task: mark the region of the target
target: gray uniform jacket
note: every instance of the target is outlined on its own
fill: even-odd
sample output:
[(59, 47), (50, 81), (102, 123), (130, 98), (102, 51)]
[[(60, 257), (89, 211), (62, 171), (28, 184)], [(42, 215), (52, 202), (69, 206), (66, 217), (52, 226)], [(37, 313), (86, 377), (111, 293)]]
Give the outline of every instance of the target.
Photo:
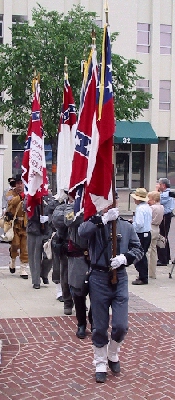
[[(111, 227), (111, 223), (104, 225), (96, 225), (89, 220), (80, 225), (78, 232), (81, 237), (88, 239), (89, 243), (89, 253), (91, 264), (106, 267), (110, 265), (110, 260), (112, 257), (112, 248)], [(142, 258), (144, 254), (140, 241), (131, 223), (119, 217), (117, 220), (116, 238), (117, 242), (117, 254), (125, 254), (127, 261), (127, 265), (138, 262)], [(121, 235), (120, 239), (117, 240), (117, 234)], [(107, 256), (103, 255), (107, 252)], [(106, 260), (108, 257), (108, 263)]]
[[(73, 243), (77, 249), (77, 251), (81, 251), (79, 252), (83, 254), (84, 250), (87, 250), (88, 243), (86, 237), (85, 239), (79, 236), (78, 232), (78, 228), (80, 224), (83, 220), (83, 216), (77, 217), (75, 221), (74, 220), (74, 207), (73, 202), (72, 204), (68, 204), (65, 210), (64, 215), (64, 221), (68, 228), (68, 232), (69, 238)], [(88, 264), (86, 263), (84, 255), (76, 256), (78, 257), (72, 256), (71, 257), (71, 253), (68, 253), (68, 281), (69, 285), (75, 288), (80, 290), (81, 289), (84, 282), (85, 275), (88, 270)]]

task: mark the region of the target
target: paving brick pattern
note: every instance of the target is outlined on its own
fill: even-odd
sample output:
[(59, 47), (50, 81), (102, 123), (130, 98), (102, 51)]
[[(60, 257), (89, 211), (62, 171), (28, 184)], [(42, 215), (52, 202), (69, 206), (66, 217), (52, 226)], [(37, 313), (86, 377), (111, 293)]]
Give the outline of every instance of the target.
[(96, 384), (94, 377), (94, 368), (92, 364), (92, 353), (91, 334), (89, 329), (85, 340), (80, 340), (75, 336), (76, 326), (76, 317), (60, 317), (13, 319), (1, 319), (0, 324), (0, 335), (3, 341), (2, 361), (0, 379), (0, 399), (23, 400), (33, 399), (42, 400), (46, 399), (65, 400), (79, 399), (88, 400), (97, 400), (128, 399), (132, 400), (147, 399), (151, 400), (170, 399), (175, 399), (175, 385), (174, 381), (175, 369), (175, 313), (167, 313), (159, 311), (149, 312), (149, 303), (145, 302), (145, 312), (129, 312), (129, 332), (121, 349), (121, 373), (114, 377), (109, 370), (106, 384)]

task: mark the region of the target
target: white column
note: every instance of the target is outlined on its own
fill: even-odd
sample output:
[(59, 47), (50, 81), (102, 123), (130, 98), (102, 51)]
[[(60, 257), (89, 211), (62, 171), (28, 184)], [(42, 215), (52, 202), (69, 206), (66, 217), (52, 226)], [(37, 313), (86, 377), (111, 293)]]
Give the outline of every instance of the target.
[(2, 213), (2, 199), (4, 188), (3, 176), (4, 170), (4, 150), (8, 148), (6, 147), (8, 146), (0, 144), (0, 181), (2, 184), (0, 186), (0, 216)]

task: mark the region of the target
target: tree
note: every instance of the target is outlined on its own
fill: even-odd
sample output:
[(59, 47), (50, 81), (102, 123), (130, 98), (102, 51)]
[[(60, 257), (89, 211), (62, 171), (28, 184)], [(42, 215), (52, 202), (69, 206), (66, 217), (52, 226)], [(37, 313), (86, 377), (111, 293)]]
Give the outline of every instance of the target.
[[(31, 83), (33, 76), (35, 70), (40, 73), (41, 81), (41, 104), (44, 129), (47, 142), (52, 145), (52, 164), (56, 165), (57, 133), (62, 103), (63, 85), (64, 76), (63, 72), (65, 55), (68, 59), (68, 66), (69, 78), (73, 91), (77, 107), (79, 106), (79, 98), (82, 79), (80, 67), (81, 59), (87, 59), (90, 50), (91, 42), (91, 34), (93, 27), (96, 32), (96, 41), (98, 54), (100, 55), (103, 29), (95, 25), (96, 14), (92, 12), (86, 12), (82, 6), (75, 6), (66, 16), (55, 11), (47, 12), (48, 11), (39, 5), (33, 9), (32, 16), (33, 24), (31, 25), (27, 22), (15, 24), (12, 29), (12, 45), (8, 44), (0, 46), (0, 92), (5, 92), (4, 100), (0, 104), (0, 124), (6, 127), (7, 130), (14, 132), (20, 135), (20, 140), (24, 141), (31, 111)], [(135, 90), (135, 81), (143, 77), (138, 76), (136, 72), (138, 62), (135, 60), (127, 60), (113, 53), (113, 86), (115, 98), (115, 112), (118, 119), (127, 119), (132, 120), (136, 118), (147, 105), (150, 98), (150, 94)], [(54, 194), (56, 191), (56, 173), (53, 172), (52, 181), (52, 188)], [(114, 41), (117, 33), (113, 33), (110, 40)]]

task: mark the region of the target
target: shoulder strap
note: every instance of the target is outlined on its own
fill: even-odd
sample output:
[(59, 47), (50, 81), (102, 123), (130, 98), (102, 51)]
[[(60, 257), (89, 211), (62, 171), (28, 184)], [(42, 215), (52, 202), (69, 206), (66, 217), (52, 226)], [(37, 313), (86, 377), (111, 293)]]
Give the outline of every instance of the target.
[(13, 222), (15, 220), (18, 212), (21, 204), (22, 202), (21, 200), (18, 204), (17, 209), (16, 207), (16, 211), (13, 218)]

